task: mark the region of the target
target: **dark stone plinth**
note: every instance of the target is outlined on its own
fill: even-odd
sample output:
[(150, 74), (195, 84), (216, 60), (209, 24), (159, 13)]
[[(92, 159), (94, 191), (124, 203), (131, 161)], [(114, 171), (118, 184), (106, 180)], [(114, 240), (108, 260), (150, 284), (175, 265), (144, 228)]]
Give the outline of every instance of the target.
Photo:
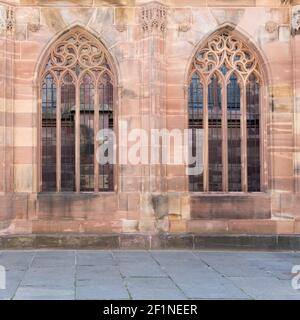
[(251, 235), (247, 234), (223, 235), (203, 235), (191, 233), (177, 234), (162, 233), (158, 234), (125, 233), (123, 234), (37, 234), (15, 235), (4, 235), (0, 236), (0, 249), (36, 249), (49, 248), (72, 249), (173, 249), (215, 249), (258, 250), (300, 250), (300, 234), (286, 235)]

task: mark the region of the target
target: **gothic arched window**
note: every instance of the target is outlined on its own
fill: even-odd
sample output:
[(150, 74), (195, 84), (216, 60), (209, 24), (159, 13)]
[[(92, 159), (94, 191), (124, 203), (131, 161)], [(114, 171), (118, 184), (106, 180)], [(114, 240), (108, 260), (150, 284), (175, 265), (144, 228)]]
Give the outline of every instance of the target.
[(96, 137), (97, 132), (101, 129), (113, 128), (114, 75), (108, 54), (101, 42), (93, 36), (80, 28), (74, 28), (59, 38), (52, 46), (49, 53), (45, 59), (44, 66), (41, 73), (41, 124), (42, 128), (41, 149), (41, 191), (108, 191), (113, 190), (113, 164), (99, 164), (96, 160), (96, 152), (97, 148)]
[(189, 175), (189, 191), (244, 192), (261, 191), (261, 157), (260, 120), (261, 98), (260, 94), (261, 84), (261, 72), (257, 57), (248, 47), (245, 43), (238, 39), (227, 30), (223, 30), (212, 36), (205, 45), (196, 52), (190, 71), (190, 78), (188, 94), (189, 127), (193, 132), (193, 138), (197, 129), (204, 132), (202, 141), (192, 140), (192, 155), (196, 153), (196, 149), (201, 143), (203, 170), (199, 174)]

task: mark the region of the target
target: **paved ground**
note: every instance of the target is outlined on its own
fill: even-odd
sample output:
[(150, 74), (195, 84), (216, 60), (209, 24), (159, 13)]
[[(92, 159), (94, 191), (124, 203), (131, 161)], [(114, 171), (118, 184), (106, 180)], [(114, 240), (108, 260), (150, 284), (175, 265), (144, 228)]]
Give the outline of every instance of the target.
[(177, 251), (76, 251), (70, 250), (58, 251), (0, 251), (0, 264), (6, 268), (6, 289), (0, 289), (0, 299), (300, 299), (300, 290), (293, 289), (291, 285), (292, 274), (291, 270), (294, 265), (300, 265), (300, 252), (237, 252)]

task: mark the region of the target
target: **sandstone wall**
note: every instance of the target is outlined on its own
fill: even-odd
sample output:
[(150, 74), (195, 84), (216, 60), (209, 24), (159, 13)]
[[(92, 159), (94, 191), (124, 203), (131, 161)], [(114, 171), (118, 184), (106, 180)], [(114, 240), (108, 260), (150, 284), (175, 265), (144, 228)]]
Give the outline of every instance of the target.
[[(98, 0), (68, 1), (15, 0), (0, 2), (0, 191), (0, 227), (3, 233), (38, 232), (184, 232), (291, 233), (300, 231), (300, 218), (299, 149), (300, 145), (299, 132), (300, 63), (299, 59), (300, 41), (297, 1), (263, 0), (237, 0), (233, 1), (221, 0), (168, 0), (157, 3), (130, 0), (108, 1)], [(115, 62), (118, 83), (115, 109), (118, 119), (128, 120), (129, 128), (178, 128), (183, 129), (187, 127), (187, 81), (189, 65), (196, 50), (207, 37), (221, 27), (230, 26), (257, 52), (266, 71), (265, 86), (265, 106), (263, 114), (265, 135), (264, 160), (264, 169), (266, 173), (266, 193), (250, 197), (232, 194), (219, 197), (210, 194), (202, 195), (189, 195), (185, 167), (181, 165), (166, 165), (147, 166), (120, 165), (117, 169), (117, 191), (108, 194), (88, 195), (40, 194), (38, 174), (39, 158), (38, 142), (39, 122), (38, 97), (39, 63), (49, 47), (59, 36), (74, 26), (81, 26), (97, 36), (104, 44)], [(146, 5), (163, 6), (166, 11), (166, 19), (159, 22), (161, 30), (145, 34), (140, 12)], [(262, 214), (255, 209), (251, 215), (253, 204)]]

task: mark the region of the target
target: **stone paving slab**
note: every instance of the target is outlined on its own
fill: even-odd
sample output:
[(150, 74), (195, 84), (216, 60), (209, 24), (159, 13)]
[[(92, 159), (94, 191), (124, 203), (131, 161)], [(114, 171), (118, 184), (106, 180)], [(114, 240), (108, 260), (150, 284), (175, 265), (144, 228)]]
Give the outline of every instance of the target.
[(136, 277), (134, 278), (127, 278), (126, 280), (127, 286), (132, 298), (135, 299), (152, 300), (156, 299), (161, 300), (166, 300), (171, 298), (175, 300), (186, 299), (186, 297), (180, 289), (176, 285), (171, 279), (167, 278), (162, 278), (140, 277)]
[(17, 270), (8, 270), (10, 271), (6, 271), (6, 290), (0, 289), (0, 300), (8, 300), (12, 299), (16, 291), (20, 284), (23, 277), (24, 277), (25, 271)]
[(85, 280), (98, 281), (96, 280), (102, 281), (106, 279), (110, 279), (117, 278), (121, 279), (122, 278), (119, 270), (119, 267), (114, 265), (109, 266), (107, 265), (101, 265), (97, 266), (77, 266), (76, 271), (76, 280)]
[(15, 300), (74, 300), (75, 296), (74, 292), (74, 288), (56, 288), (42, 287), (26, 286), (24, 287), (20, 287), (18, 288), (14, 297)]
[(118, 265), (120, 269), (120, 273), (125, 277), (165, 277), (167, 276), (157, 262), (151, 257), (147, 251), (139, 251), (135, 252), (114, 252), (113, 254)]
[(115, 261), (114, 261), (112, 253), (109, 251), (94, 251), (90, 250), (92, 251), (77, 251), (76, 254), (76, 264), (79, 266), (90, 266), (109, 265), (107, 266), (115, 265)]
[(107, 300), (116, 299), (121, 300), (130, 298), (129, 294), (124, 284), (117, 284), (113, 282), (114, 283), (105, 283), (99, 284), (97, 285), (93, 284), (82, 286), (77, 286), (76, 289), (76, 299), (81, 300)]
[(195, 253), (200, 259), (217, 272), (227, 277), (233, 276), (238, 277), (255, 277), (260, 276), (264, 277), (269, 275), (271, 276), (263, 266), (261, 259), (257, 264), (256, 261), (258, 260), (249, 260), (245, 257), (231, 254), (227, 254), (221, 255), (216, 253), (210, 254), (212, 253)]
[(231, 277), (230, 280), (237, 286), (241, 288), (250, 296), (255, 299), (280, 299), (278, 300), (287, 299), (300, 299), (300, 291), (294, 290), (291, 286), (290, 281), (279, 280), (278, 278), (265, 277), (247, 278), (237, 277)]
[(6, 270), (26, 270), (29, 266), (33, 259), (36, 253), (31, 251), (4, 251), (0, 256), (0, 265), (4, 266)]
[(204, 275), (195, 279), (195, 278), (185, 276), (183, 277), (173, 278), (174, 282), (178, 285), (189, 299), (247, 299), (252, 298), (239, 287), (229, 280), (230, 279), (225, 278), (218, 274), (214, 275)]
[(71, 267), (75, 265), (75, 251), (64, 251), (66, 252), (60, 251), (48, 251), (44, 252), (37, 252), (34, 258), (32, 263), (32, 267), (63, 267)]
[(21, 286), (39, 286), (51, 288), (54, 287), (69, 287), (74, 284), (75, 266), (67, 267), (63, 267), (57, 266), (59, 267), (29, 268), (25, 274), (21, 282)]
[(300, 265), (300, 252), (263, 252), (176, 250), (135, 251), (105, 250), (7, 250), (1, 250), (0, 255), (0, 264), (6, 268), (6, 289), (0, 289), (0, 299), (152, 299), (289, 299), (295, 299), (300, 300), (300, 290), (293, 289), (291, 285), (292, 274), (291, 270), (294, 265)]

